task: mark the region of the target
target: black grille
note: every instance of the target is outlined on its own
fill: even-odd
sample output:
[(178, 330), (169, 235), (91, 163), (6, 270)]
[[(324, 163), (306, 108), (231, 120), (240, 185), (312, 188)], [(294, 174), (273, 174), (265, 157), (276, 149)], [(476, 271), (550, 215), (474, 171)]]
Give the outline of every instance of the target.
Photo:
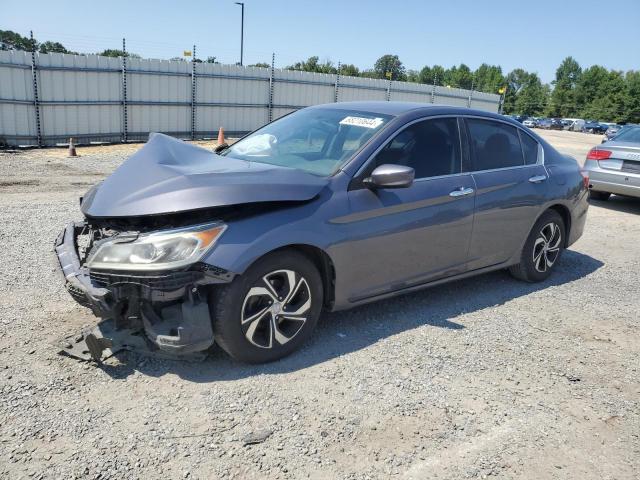
[(640, 174), (640, 162), (631, 161), (625, 160), (623, 163), (621, 170), (622, 171), (630, 173)]
[(175, 290), (186, 286), (196, 281), (200, 280), (203, 276), (202, 272), (188, 271), (167, 273), (151, 275), (140, 275), (106, 272), (90, 271), (90, 277), (93, 284), (100, 287), (112, 287), (117, 285), (130, 284), (145, 286), (153, 289), (164, 290)]
[(67, 290), (74, 300), (81, 305), (85, 307), (90, 307), (91, 306), (86, 297), (83, 291), (76, 288), (71, 284), (67, 282)]
[(200, 271), (207, 272), (217, 276), (224, 276), (228, 274), (228, 271), (220, 267), (215, 266), (204, 263), (197, 263), (194, 268)]

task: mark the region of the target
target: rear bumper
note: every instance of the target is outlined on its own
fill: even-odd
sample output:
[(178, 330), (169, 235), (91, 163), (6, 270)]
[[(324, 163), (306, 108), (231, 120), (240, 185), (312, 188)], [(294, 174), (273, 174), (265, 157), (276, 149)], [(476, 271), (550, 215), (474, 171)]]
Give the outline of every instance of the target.
[(77, 246), (77, 238), (86, 227), (85, 223), (69, 223), (58, 237), (55, 244), (55, 251), (67, 291), (80, 304), (90, 309), (103, 321), (97, 328), (82, 334), (84, 345), (72, 345), (62, 349), (71, 355), (82, 358), (77, 352), (82, 350), (90, 352), (92, 358), (99, 360), (104, 350), (141, 349), (146, 345), (151, 351), (156, 350), (175, 355), (190, 354), (208, 349), (214, 342), (211, 319), (207, 299), (210, 286), (217, 283), (226, 283), (233, 277), (227, 272), (204, 265), (188, 270), (156, 272), (145, 274), (138, 272), (125, 272), (91, 271), (80, 263)]
[(607, 192), (619, 195), (629, 196), (636, 197), (640, 198), (640, 187), (627, 185), (618, 183), (605, 182), (599, 181), (592, 181), (591, 184), (591, 189), (595, 191)]
[(598, 162), (588, 161), (585, 164), (585, 170), (589, 172), (589, 177), (590, 189), (596, 191), (636, 197), (640, 197), (640, 175), (633, 173), (600, 168), (596, 166)]

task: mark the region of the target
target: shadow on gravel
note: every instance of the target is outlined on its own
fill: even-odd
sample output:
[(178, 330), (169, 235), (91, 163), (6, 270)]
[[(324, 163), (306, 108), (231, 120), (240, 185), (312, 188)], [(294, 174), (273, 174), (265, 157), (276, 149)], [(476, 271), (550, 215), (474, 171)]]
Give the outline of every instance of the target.
[(503, 304), (513, 299), (547, 288), (572, 282), (588, 275), (602, 266), (602, 262), (587, 255), (570, 250), (564, 252), (559, 269), (545, 282), (533, 284), (516, 281), (506, 272), (500, 271), (458, 281), (360, 307), (348, 311), (324, 314), (312, 338), (302, 349), (280, 361), (262, 365), (245, 365), (233, 361), (217, 346), (203, 363), (193, 363), (152, 359), (147, 361), (142, 357), (128, 353), (118, 356), (122, 363), (118, 366), (102, 365), (101, 369), (114, 378), (124, 378), (136, 371), (156, 378), (171, 372), (186, 380), (203, 383), (232, 380), (256, 375), (279, 374), (303, 369), (367, 347), (382, 339), (425, 325), (454, 331), (466, 328), (454, 320), (461, 314), (476, 311)]
[(606, 201), (590, 200), (590, 204), (602, 208), (616, 211), (624, 213), (640, 214), (640, 198), (629, 197), (613, 195)]

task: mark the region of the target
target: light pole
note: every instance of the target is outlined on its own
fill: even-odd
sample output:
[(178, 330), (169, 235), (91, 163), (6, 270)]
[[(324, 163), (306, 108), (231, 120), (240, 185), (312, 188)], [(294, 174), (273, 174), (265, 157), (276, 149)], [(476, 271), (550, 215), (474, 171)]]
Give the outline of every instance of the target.
[(244, 3), (242, 2), (235, 2), (236, 4), (241, 6), (241, 43), (240, 48), (241, 46), (240, 53), (240, 66), (244, 65), (243, 64), (243, 40), (244, 34), (243, 36), (244, 26)]

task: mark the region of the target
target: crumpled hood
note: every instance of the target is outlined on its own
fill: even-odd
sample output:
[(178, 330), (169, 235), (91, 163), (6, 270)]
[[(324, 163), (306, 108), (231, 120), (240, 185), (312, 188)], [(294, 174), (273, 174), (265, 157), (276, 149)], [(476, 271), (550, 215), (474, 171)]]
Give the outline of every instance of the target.
[(271, 201), (305, 201), (314, 197), (328, 184), (328, 179), (312, 175), (299, 170), (224, 157), (205, 149), (162, 134), (152, 133), (146, 145), (128, 159), (100, 184), (87, 192), (81, 206), (82, 212), (89, 217), (123, 217), (153, 215), (222, 206)]

